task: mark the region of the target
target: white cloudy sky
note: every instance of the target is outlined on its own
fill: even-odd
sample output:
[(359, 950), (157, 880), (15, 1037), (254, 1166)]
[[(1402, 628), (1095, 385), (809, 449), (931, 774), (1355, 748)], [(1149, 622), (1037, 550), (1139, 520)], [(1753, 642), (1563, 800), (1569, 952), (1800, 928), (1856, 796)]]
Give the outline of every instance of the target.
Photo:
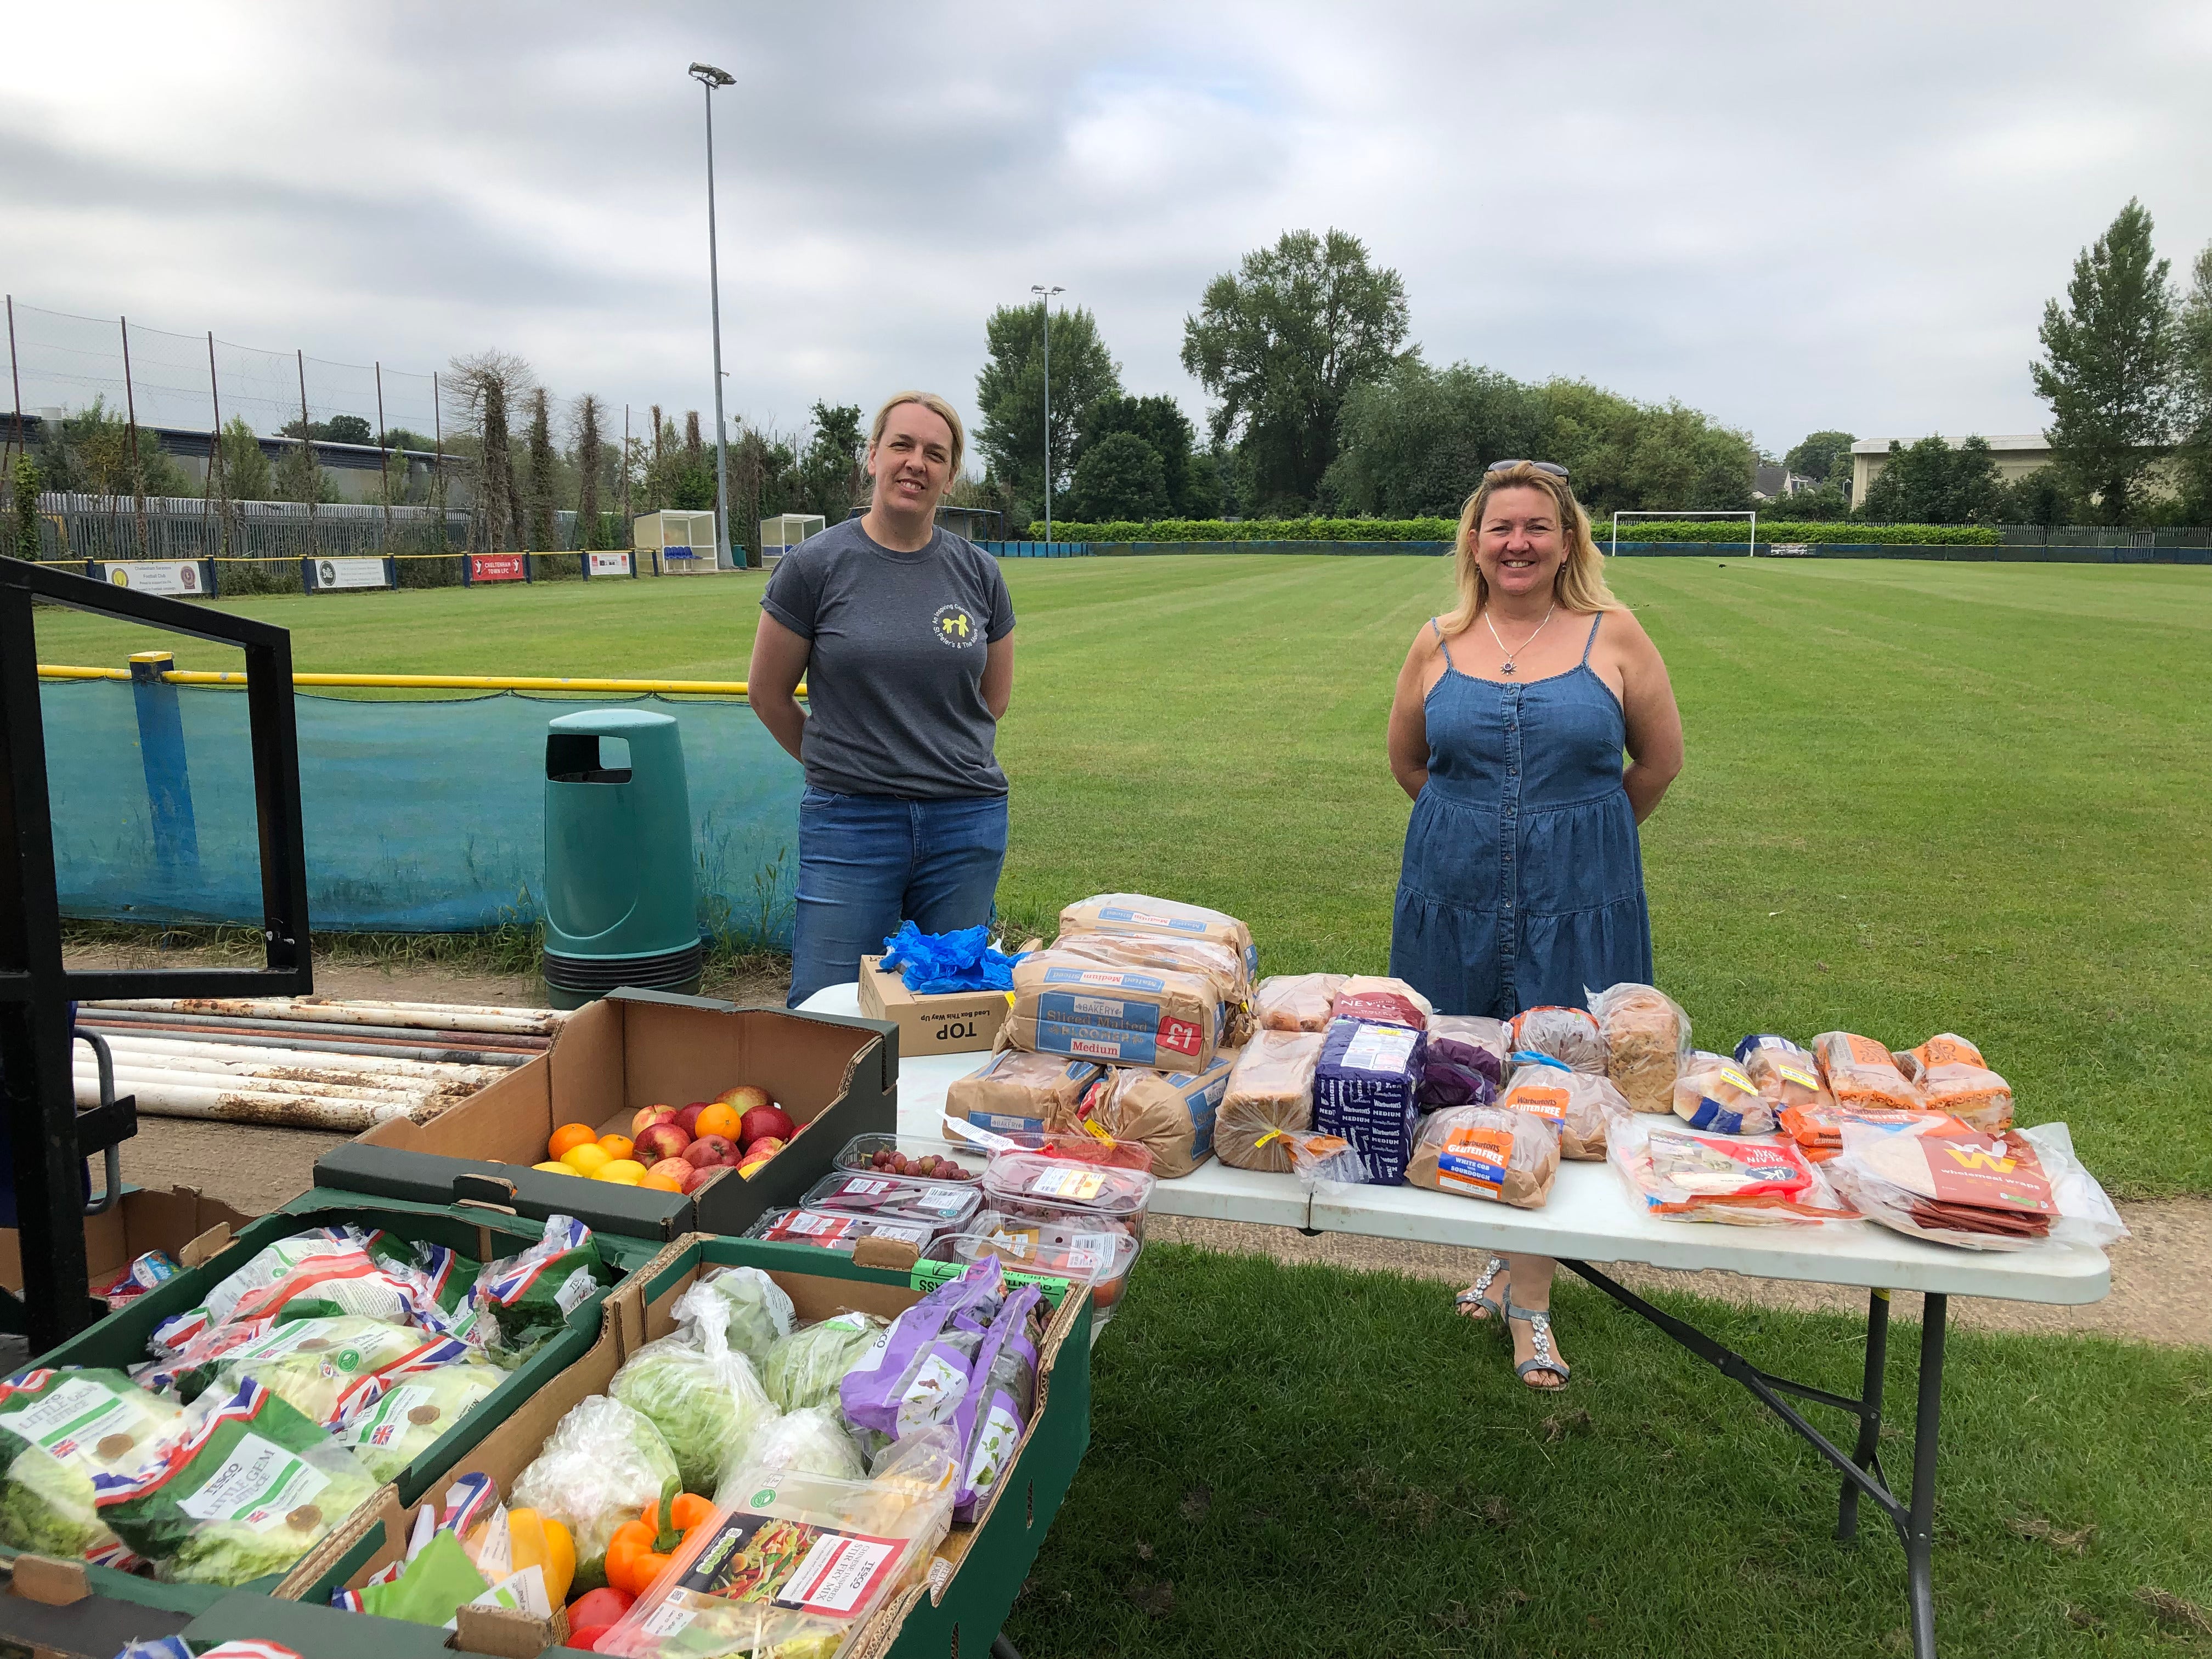
[(1686, 3), (1042, 4), (252, 5), (9, 7), (0, 67), (0, 283), (22, 304), (422, 371), (485, 345), (523, 353), (557, 392), (710, 407), (700, 93), (684, 69), (699, 57), (738, 76), (718, 103), (726, 348), (732, 410), (793, 426), (817, 397), (869, 404), (895, 386), (927, 384), (971, 406), (987, 313), (1048, 280), (1096, 312), (1130, 389), (1206, 402), (1177, 362), (1182, 321), (1206, 280), (1288, 227), (1349, 228), (1407, 279), (1415, 338), (1434, 362), (1465, 358), (1526, 377), (1577, 374), (1644, 399), (1682, 398), (1782, 449), (1810, 428), (1840, 425), (1863, 435), (2035, 430), (2044, 419), (2026, 375), (2042, 301), (2130, 194), (2145, 200), (2178, 271), (2212, 235), (2212, 6), (2177, 3)]

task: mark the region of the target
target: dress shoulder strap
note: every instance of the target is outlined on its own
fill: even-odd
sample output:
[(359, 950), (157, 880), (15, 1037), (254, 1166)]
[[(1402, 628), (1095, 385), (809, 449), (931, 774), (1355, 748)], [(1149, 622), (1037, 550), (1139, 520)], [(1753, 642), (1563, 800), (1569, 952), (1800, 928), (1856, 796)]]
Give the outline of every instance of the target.
[(1593, 647), (1604, 614), (1601, 610), (1594, 618), (1581, 659), (1581, 665), (1587, 665), (1590, 652)]
[(1448, 669), (1453, 672), (1457, 672), (1449, 653), (1449, 645), (1441, 631), (1438, 618), (1431, 617), (1431, 626), (1435, 635)]

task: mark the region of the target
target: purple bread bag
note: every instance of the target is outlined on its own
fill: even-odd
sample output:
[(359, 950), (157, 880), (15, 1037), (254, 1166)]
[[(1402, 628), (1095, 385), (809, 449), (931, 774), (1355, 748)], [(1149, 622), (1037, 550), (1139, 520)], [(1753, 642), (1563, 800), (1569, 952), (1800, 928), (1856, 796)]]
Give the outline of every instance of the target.
[(977, 1382), (961, 1402), (952, 1419), (962, 1449), (962, 1474), (955, 1497), (955, 1519), (968, 1521), (988, 1498), (1000, 1474), (1011, 1458), (1033, 1407), (1036, 1350), (1032, 1334), (1032, 1316), (1042, 1297), (1034, 1286), (1024, 1285), (1008, 1294), (976, 1357), (972, 1372)]
[(1488, 1104), (1494, 1101), (1502, 1081), (1500, 1063), (1487, 1048), (1460, 1040), (1431, 1034), (1428, 1039), (1417, 1091), (1419, 1105), (1425, 1110), (1470, 1104)]
[(854, 1428), (896, 1439), (950, 1419), (970, 1389), (974, 1360), (1003, 1292), (1003, 1275), (996, 1257), (988, 1257), (958, 1278), (938, 1287), (899, 1315), (871, 1350), (840, 1382), (840, 1403), (846, 1419)]

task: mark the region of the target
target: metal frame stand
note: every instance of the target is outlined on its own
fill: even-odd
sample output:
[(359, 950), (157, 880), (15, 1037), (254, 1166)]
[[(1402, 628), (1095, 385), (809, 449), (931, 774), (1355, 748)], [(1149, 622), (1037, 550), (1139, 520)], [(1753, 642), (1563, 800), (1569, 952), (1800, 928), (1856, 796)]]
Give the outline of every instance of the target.
[[(0, 1094), (16, 1186), (26, 1334), (33, 1354), (42, 1353), (106, 1312), (88, 1293), (81, 1161), (115, 1125), (83, 1123), (76, 1108), (69, 1003), (107, 998), (289, 995), (312, 991), (307, 902), (289, 635), (282, 629), (14, 559), (0, 559)], [(64, 968), (33, 611), (41, 600), (244, 647), (264, 902), (266, 969), (71, 972)]]
[[(1741, 1385), (1843, 1474), (1836, 1537), (1842, 1543), (1855, 1540), (1861, 1496), (1875, 1504), (1893, 1523), (1906, 1556), (1911, 1633), (1914, 1659), (1936, 1659), (1935, 1607), (1932, 1583), (1932, 1521), (1948, 1297), (1926, 1294), (1918, 1362), (1917, 1396), (1910, 1498), (1901, 1503), (1893, 1492), (1880, 1455), (1890, 1299), (1887, 1290), (1870, 1291), (1862, 1397), (1855, 1400), (1771, 1374), (1582, 1261), (1563, 1259), (1563, 1265)], [(1847, 1454), (1805, 1418), (1784, 1395), (1849, 1413), (1858, 1420), (1855, 1445)]]

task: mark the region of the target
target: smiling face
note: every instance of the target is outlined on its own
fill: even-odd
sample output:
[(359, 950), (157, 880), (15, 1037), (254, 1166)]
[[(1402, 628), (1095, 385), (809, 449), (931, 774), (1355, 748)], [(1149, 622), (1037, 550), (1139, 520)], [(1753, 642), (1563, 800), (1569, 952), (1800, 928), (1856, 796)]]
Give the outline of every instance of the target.
[(902, 514), (931, 514), (951, 479), (955, 437), (946, 420), (922, 404), (909, 402), (897, 404), (889, 411), (882, 432), (868, 450), (866, 466), (873, 485), (876, 506)]
[(1534, 595), (1549, 598), (1566, 556), (1565, 535), (1557, 502), (1549, 492), (1535, 486), (1516, 485), (1494, 489), (1485, 501), (1481, 517), (1474, 527), (1474, 558), (1494, 599), (1512, 599)]

